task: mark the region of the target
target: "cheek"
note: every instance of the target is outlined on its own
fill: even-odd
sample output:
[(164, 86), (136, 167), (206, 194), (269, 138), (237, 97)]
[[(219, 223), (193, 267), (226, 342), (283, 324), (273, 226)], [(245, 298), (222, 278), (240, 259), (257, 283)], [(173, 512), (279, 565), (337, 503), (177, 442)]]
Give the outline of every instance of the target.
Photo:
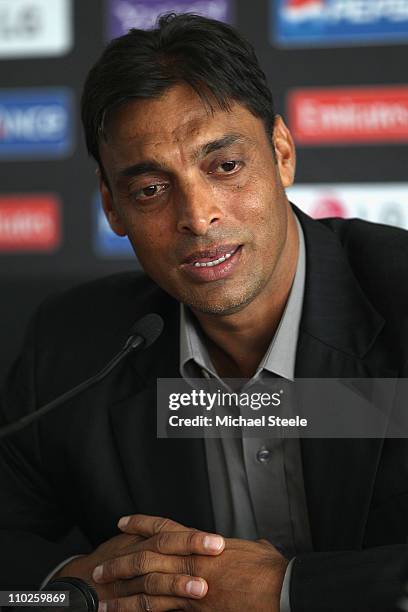
[[(270, 231), (274, 225), (279, 224), (279, 218), (284, 215), (284, 208), (278, 193), (270, 186), (263, 186), (263, 188), (259, 188), (259, 180), (257, 181), (252, 181), (244, 187), (237, 189), (231, 201), (230, 209), (237, 220), (241, 223), (253, 229), (256, 234), (262, 234)], [(258, 185), (255, 190), (253, 185)]]
[(159, 223), (144, 223), (142, 218), (137, 228), (134, 224), (131, 230), (128, 234), (136, 255), (143, 269), (153, 278), (160, 278), (161, 271), (166, 272), (170, 259), (170, 255), (174, 250), (169, 241), (170, 235), (170, 231), (164, 231), (161, 227)]
[(132, 215), (132, 217), (127, 219), (127, 224), (128, 235), (132, 242), (134, 248), (141, 252), (159, 252), (168, 235), (168, 230), (166, 230), (159, 215), (151, 215), (142, 213)]
[[(243, 197), (243, 188), (237, 195), (236, 209), (240, 211), (236, 216), (237, 221), (248, 228), (251, 232), (253, 238), (252, 247), (253, 251), (261, 255), (264, 265), (269, 265), (270, 260), (274, 261), (282, 249), (286, 238), (287, 226), (287, 206), (284, 191), (280, 191), (273, 185), (264, 185), (259, 189), (260, 180), (252, 183), (257, 185), (257, 189), (245, 188), (245, 197)], [(262, 267), (262, 263), (258, 261), (258, 265)]]

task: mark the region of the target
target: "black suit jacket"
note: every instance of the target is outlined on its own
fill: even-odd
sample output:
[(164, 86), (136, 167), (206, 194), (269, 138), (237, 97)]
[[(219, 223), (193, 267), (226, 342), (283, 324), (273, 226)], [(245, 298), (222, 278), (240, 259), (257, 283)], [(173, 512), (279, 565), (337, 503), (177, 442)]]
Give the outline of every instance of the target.
[[(203, 441), (199, 439), (156, 439), (155, 390), (157, 377), (179, 377), (179, 304), (140, 273), (126, 273), (95, 281), (46, 301), (31, 322), (24, 350), (11, 372), (3, 394), (1, 418), (4, 424), (29, 413), (99, 370), (121, 346), (133, 322), (148, 312), (159, 312), (165, 321), (165, 330), (157, 342), (140, 354), (133, 355), (104, 382), (0, 444), (0, 588), (35, 588), (56, 564), (72, 554), (87, 552), (117, 533), (116, 522), (121, 515), (140, 513), (170, 517), (188, 526), (214, 531), (214, 522)], [(392, 610), (400, 589), (400, 569), (407, 555), (408, 477), (408, 442), (404, 440), (360, 439), (313, 440), (301, 440), (304, 479), (314, 552), (296, 557), (291, 582), (291, 612), (370, 612)], [(408, 346), (408, 234), (404, 231), (357, 220), (328, 219), (315, 222), (296, 209), (306, 240), (306, 285), (295, 372), (297, 377), (406, 377)]]

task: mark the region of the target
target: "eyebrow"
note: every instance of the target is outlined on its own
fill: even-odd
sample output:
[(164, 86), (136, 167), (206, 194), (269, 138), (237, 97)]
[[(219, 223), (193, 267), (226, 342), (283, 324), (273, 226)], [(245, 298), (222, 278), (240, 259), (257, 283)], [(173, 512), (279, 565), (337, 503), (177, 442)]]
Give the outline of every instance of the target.
[[(220, 149), (229, 147), (237, 143), (253, 143), (252, 139), (237, 133), (230, 133), (218, 139), (206, 143), (199, 148), (192, 156), (193, 161), (199, 160)], [(133, 177), (154, 172), (158, 172), (169, 171), (166, 167), (152, 160), (146, 160), (118, 171), (119, 176), (124, 177)]]
[(202, 146), (199, 151), (194, 154), (193, 158), (195, 159), (204, 157), (211, 153), (220, 149), (225, 148), (237, 143), (242, 144), (253, 141), (249, 138), (237, 133), (231, 133), (213, 141), (207, 143)]
[(135, 176), (145, 174), (152, 172), (162, 171), (163, 167), (156, 162), (147, 160), (146, 161), (135, 164), (124, 169), (119, 171), (119, 175), (124, 177)]

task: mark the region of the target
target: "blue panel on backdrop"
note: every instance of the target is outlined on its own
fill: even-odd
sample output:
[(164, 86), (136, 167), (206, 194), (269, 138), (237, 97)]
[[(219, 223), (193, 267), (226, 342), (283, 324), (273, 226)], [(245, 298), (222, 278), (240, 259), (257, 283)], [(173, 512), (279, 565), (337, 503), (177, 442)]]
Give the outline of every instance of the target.
[(284, 46), (333, 46), (359, 44), (397, 43), (408, 41), (408, 0), (270, 0), (270, 22), (271, 42)]
[(116, 235), (111, 229), (107, 221), (101, 205), (100, 197), (99, 193), (95, 195), (93, 202), (94, 230), (94, 247), (97, 255), (103, 257), (122, 257), (135, 259), (135, 254), (127, 237), (121, 237)]
[(72, 152), (73, 140), (73, 108), (71, 91), (64, 88), (58, 89), (31, 88), (27, 89), (18, 89), (0, 90), (0, 159), (23, 159), (65, 157)]
[(124, 34), (131, 28), (148, 29), (154, 27), (157, 17), (161, 14), (171, 12), (191, 12), (221, 21), (232, 23), (234, 10), (234, 0), (108, 0), (107, 29), (107, 35), (109, 39)]

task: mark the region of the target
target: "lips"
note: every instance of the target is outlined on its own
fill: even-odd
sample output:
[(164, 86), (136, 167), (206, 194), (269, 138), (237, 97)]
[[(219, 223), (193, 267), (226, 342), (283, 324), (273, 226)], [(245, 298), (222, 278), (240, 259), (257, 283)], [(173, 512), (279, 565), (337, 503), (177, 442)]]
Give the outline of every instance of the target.
[(240, 244), (230, 244), (228, 245), (224, 245), (213, 248), (195, 252), (186, 257), (183, 263), (186, 264), (206, 263), (217, 260), (226, 256), (230, 256), (239, 248)]
[(199, 283), (204, 283), (223, 280), (232, 275), (240, 264), (243, 249), (243, 245), (225, 245), (216, 248), (198, 252), (191, 254), (181, 266), (181, 270), (192, 280)]

